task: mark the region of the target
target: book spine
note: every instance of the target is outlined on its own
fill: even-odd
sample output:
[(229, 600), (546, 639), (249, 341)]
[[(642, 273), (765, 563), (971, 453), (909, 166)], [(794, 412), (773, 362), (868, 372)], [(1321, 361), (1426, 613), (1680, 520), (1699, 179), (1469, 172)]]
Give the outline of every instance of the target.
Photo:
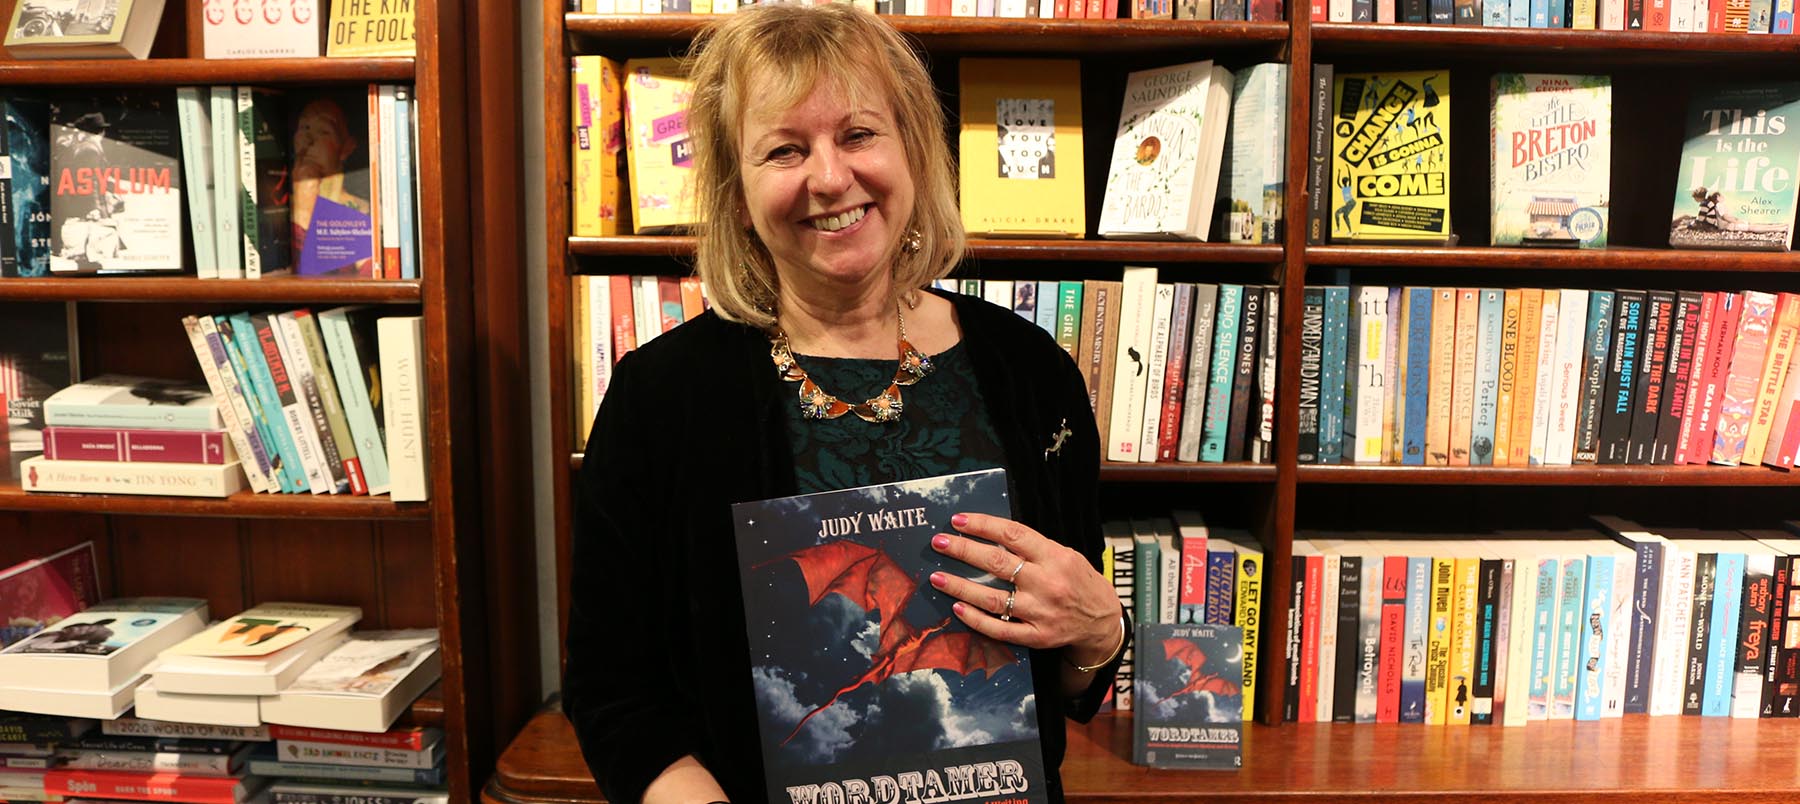
[(1304, 635), (1302, 631), (1304, 604), (1306, 589), (1306, 556), (1294, 554), (1291, 558), (1291, 598), (1287, 610), (1284, 652), (1285, 665), (1282, 721), (1287, 722), (1298, 722), (1300, 707), (1300, 688)]
[(385, 395), (383, 407), (392, 501), (422, 501), (429, 499), (430, 481), (427, 469), (428, 453), (425, 424), (422, 318), (415, 316), (381, 318), (377, 323), (381, 374)]
[(1473, 433), (1480, 306), (1480, 290), (1461, 288), (1456, 290), (1456, 308), (1452, 386), (1449, 463), (1453, 466), (1470, 466), (1470, 449)]
[(423, 799), (418, 793), (383, 793), (377, 790), (359, 791), (355, 793), (338, 793), (271, 789), (270, 800), (275, 804), (418, 804)]
[(1716, 560), (1714, 594), (1708, 638), (1702, 711), (1703, 716), (1725, 717), (1730, 715), (1733, 689), (1737, 666), (1738, 631), (1745, 564), (1744, 553), (1720, 552)]
[(1761, 716), (1763, 707), (1763, 682), (1770, 644), (1770, 621), (1776, 556), (1771, 553), (1753, 553), (1746, 555), (1739, 607), (1739, 621), (1735, 641), (1734, 683), (1730, 708), (1730, 717), (1753, 719)]
[(1481, 289), (1479, 294), (1474, 405), (1469, 458), (1471, 466), (1493, 465), (1498, 409), (1498, 379), (1504, 308), (1504, 292), (1496, 289)]
[(1730, 366), (1720, 404), (1711, 463), (1738, 465), (1746, 446), (1746, 437), (1752, 417), (1761, 376), (1767, 354), (1777, 298), (1773, 294), (1747, 290), (1743, 295), (1742, 311)]
[(1774, 420), (1778, 400), (1781, 396), (1795, 347), (1796, 336), (1800, 336), (1800, 295), (1785, 292), (1778, 297), (1778, 307), (1769, 337), (1769, 345), (1746, 437), (1746, 443), (1741, 462), (1752, 465), (1761, 464)]
[(1319, 601), (1319, 643), (1317, 653), (1317, 702), (1315, 716), (1315, 722), (1328, 723), (1333, 721), (1336, 670), (1338, 657), (1340, 585), (1341, 581), (1341, 556), (1324, 554), (1322, 561)]
[(1635, 395), (1633, 405), (1629, 464), (1649, 464), (1653, 462), (1657, 431), (1667, 393), (1664, 377), (1675, 298), (1673, 292), (1657, 290), (1648, 292), (1646, 299)]
[(1195, 286), (1194, 310), (1186, 360), (1187, 376), (1184, 381), (1184, 394), (1176, 459), (1183, 462), (1199, 462), (1207, 396), (1210, 388), (1215, 320), (1218, 314), (1219, 285), (1202, 283)]
[(1777, 701), (1780, 695), (1781, 667), (1791, 649), (1784, 644), (1788, 606), (1788, 596), (1792, 590), (1790, 584), (1790, 558), (1786, 555), (1778, 554), (1773, 557), (1770, 583), (1768, 628), (1766, 637), (1759, 712), (1760, 717), (1779, 717), (1783, 715), (1777, 707)]
[[(1619, 428), (1618, 416), (1623, 415), (1628, 428), (1630, 412), (1628, 400), (1620, 399), (1620, 363), (1625, 351), (1616, 347), (1608, 348), (1612, 340), (1630, 340), (1635, 343), (1636, 334), (1625, 330), (1627, 316), (1635, 302), (1630, 291), (1618, 293), (1596, 291), (1590, 294), (1582, 400), (1578, 416), (1574, 462), (1579, 463), (1623, 463), (1623, 457), (1611, 455), (1612, 439), (1620, 435), (1606, 428)], [(1616, 300), (1618, 321), (1613, 320)], [(1634, 324), (1636, 313), (1630, 313)], [(1628, 438), (1628, 429), (1623, 435)]]
[(283, 478), (282, 489), (290, 493), (302, 493), (310, 490), (304, 467), (287, 426), (273, 378), (256, 337), (254, 325), (246, 312), (226, 316), (219, 316), (214, 319), (224, 345), (241, 380), (247, 399), (254, 396), (256, 404), (252, 411), (262, 429), (265, 444), (270, 450), (271, 471)]
[(1074, 359), (1078, 354), (1081, 337), (1082, 308), (1084, 299), (1083, 292), (1084, 286), (1081, 281), (1065, 280), (1057, 283), (1058, 291), (1058, 302), (1055, 312), (1056, 327), (1054, 333), (1058, 343)]
[[(200, 279), (218, 278), (219, 274), (215, 256), (216, 242), (212, 227), (213, 216), (211, 206), (212, 192), (210, 142), (211, 133), (206, 111), (211, 99), (201, 97), (202, 87), (178, 87), (175, 91), (181, 141), (182, 158), (196, 275)], [(10, 227), (11, 200), (10, 175), (0, 176), (0, 197), (8, 203), (0, 203), (0, 214), (9, 218), (0, 222), (0, 226)], [(17, 260), (12, 253), (13, 238), (0, 236), (0, 261)], [(0, 149), (4, 148), (4, 137), (0, 137)]]
[(1543, 290), (1534, 288), (1520, 291), (1520, 314), (1516, 376), (1514, 385), (1510, 432), (1507, 444), (1507, 466), (1527, 466), (1530, 462), (1533, 410), (1537, 391), (1537, 368), (1541, 335)]
[(1457, 302), (1457, 291), (1453, 288), (1433, 288), (1432, 292), (1431, 333), (1426, 423), (1426, 465), (1449, 466), (1451, 456), (1452, 423), (1454, 406)]
[(1398, 723), (1424, 723), (1426, 699), (1427, 632), (1430, 609), (1431, 577), (1431, 558), (1406, 556), (1404, 572), (1404, 640), (1401, 644), (1399, 682)]
[(1234, 617), (1236, 552), (1228, 546), (1216, 541), (1209, 541), (1207, 550), (1204, 593), (1205, 603), (1202, 621), (1206, 624), (1227, 625), (1232, 624)]
[(1427, 634), (1424, 695), (1424, 724), (1429, 725), (1443, 725), (1448, 722), (1449, 686), (1452, 623), (1454, 612), (1455, 559), (1435, 557), (1431, 559), (1431, 594)]
[(1686, 397), (1682, 404), (1682, 419), (1672, 462), (1678, 465), (1694, 462), (1701, 411), (1704, 405), (1703, 389), (1706, 383), (1706, 376), (1714, 333), (1718, 307), (1722, 295), (1718, 292), (1700, 293), (1701, 305), (1695, 331), (1693, 356), (1686, 361), (1687, 385)]
[[(241, 727), (198, 724), (149, 720), (135, 717), (124, 717), (115, 719), (99, 721), (101, 734), (113, 736), (215, 740), (234, 740), (264, 742), (271, 740), (269, 726)], [(58, 740), (65, 740), (74, 736), (64, 733)], [(25, 741), (50, 738), (26, 737)]]
[(1696, 558), (1693, 593), (1687, 631), (1686, 656), (1683, 668), (1679, 710), (1682, 715), (1698, 716), (1702, 714), (1702, 703), (1705, 692), (1708, 658), (1717, 588), (1717, 553), (1701, 553)]
[(250, 279), (257, 279), (262, 277), (262, 257), (259, 227), (259, 207), (254, 116), (254, 89), (249, 86), (239, 86), (235, 88), (236, 95), (238, 197), (238, 222), (242, 239), (243, 277)]
[[(365, 381), (365, 366), (374, 362), (361, 356), (344, 309), (327, 311), (318, 315), (321, 334), (350, 435), (355, 447), (359, 471), (368, 495), (386, 494), (389, 489), (389, 475), (381, 432)], [(598, 320), (595, 325), (597, 341), (610, 342), (605, 323)], [(607, 287), (606, 281), (595, 281), (595, 287)]]
[(1527, 714), (1527, 721), (1540, 721), (1549, 719), (1554, 671), (1556, 610), (1561, 562), (1554, 557), (1541, 557), (1536, 560), (1535, 585), (1532, 598), (1532, 614), (1531, 647), (1529, 652)]
[(1720, 291), (1704, 372), (1704, 383), (1700, 390), (1699, 415), (1688, 462), (1704, 464), (1712, 461), (1716, 448), (1716, 436), (1730, 368), (1733, 358), (1742, 310), (1742, 295), (1732, 292)]
[[(1307, 180), (1308, 184), (1308, 214), (1307, 241), (1309, 245), (1322, 245), (1329, 241), (1329, 169), (1331, 161), (1332, 129), (1331, 101), (1333, 82), (1333, 66), (1328, 64), (1314, 64), (1312, 68), (1311, 121), (1311, 133)], [(1407, 0), (1422, 4), (1423, 0)]]
[(1665, 397), (1658, 423), (1651, 463), (1659, 466), (1682, 462), (1676, 456), (1683, 423), (1687, 415), (1687, 404), (1691, 382), (1691, 370), (1700, 315), (1702, 294), (1691, 291), (1680, 291), (1676, 300), (1664, 368)]
[(1785, 589), (1789, 590), (1780, 599), (1785, 600), (1781, 639), (1775, 640), (1772, 634), (1772, 644), (1778, 644), (1776, 679), (1773, 715), (1777, 717), (1794, 717), (1800, 714), (1800, 707), (1796, 707), (1796, 699), (1800, 697), (1800, 651), (1793, 643), (1800, 631), (1800, 611), (1792, 597), (1793, 590), (1800, 585), (1800, 555), (1779, 559), (1786, 568), (1787, 579)]
[(1636, 564), (1633, 587), (1633, 610), (1644, 614), (1630, 617), (1628, 658), (1626, 668), (1623, 710), (1624, 714), (1648, 714), (1652, 687), (1652, 676), (1658, 641), (1656, 616), (1662, 611), (1664, 566), (1667, 551), (1665, 544), (1652, 541), (1640, 541), (1633, 544)]
[(1603, 626), (1606, 630), (1601, 706), (1601, 717), (1606, 718), (1623, 717), (1627, 670), (1631, 648), (1630, 637), (1633, 619), (1637, 619), (1635, 604), (1636, 556), (1620, 553), (1613, 558), (1613, 575), (1609, 599), (1609, 608)]
[(222, 465), (159, 463), (133, 463), (51, 460), (41, 456), (24, 460), (21, 470), (24, 490), (31, 492), (51, 492), (164, 495), (225, 498), (241, 489), (240, 468), (236, 462)]
[(1225, 462), (1245, 461), (1248, 457), (1247, 444), (1249, 437), (1251, 392), (1256, 374), (1256, 364), (1265, 316), (1263, 310), (1266, 298), (1261, 287), (1245, 287), (1242, 319), (1239, 324), (1235, 368), (1231, 383), (1231, 405), (1226, 434)]
[(1375, 723), (1400, 723), (1403, 646), (1405, 642), (1408, 569), (1408, 559), (1404, 556), (1390, 555), (1382, 558), (1377, 671), (1377, 702)]
[(285, 490), (284, 481), (276, 464), (274, 446), (268, 436), (258, 398), (254, 390), (244, 387), (245, 379), (231, 353), (235, 348), (219, 330), (217, 320), (211, 316), (198, 316), (196, 321), (205, 349), (205, 354), (196, 356), (213, 363), (215, 374), (218, 378), (232, 415), (238, 423), (238, 433), (243, 439), (236, 445), (239, 457), (251, 464), (246, 466), (246, 474), (261, 475), (261, 491), (279, 493)]
[(1494, 465), (1509, 465), (1511, 458), (1511, 442), (1515, 395), (1518, 384), (1519, 364), (1520, 329), (1523, 295), (1519, 289), (1505, 290), (1501, 326), (1501, 334), (1493, 459)]
[(1382, 621), (1382, 580), (1384, 573), (1384, 561), (1380, 556), (1370, 555), (1362, 558), (1362, 577), (1359, 589), (1358, 624), (1355, 641), (1356, 661), (1353, 672), (1354, 680), (1354, 695), (1353, 714), (1355, 723), (1375, 723), (1379, 706), (1378, 675)]
[(1333, 722), (1355, 723), (1361, 650), (1361, 637), (1360, 620), (1363, 577), (1363, 561), (1361, 556), (1332, 556), (1338, 559), (1338, 580), (1336, 602), (1336, 635), (1333, 695), (1328, 719)]
[(354, 495), (367, 496), (369, 487), (362, 468), (361, 456), (350, 430), (339, 390), (324, 345), (317, 317), (310, 310), (300, 309), (291, 314), (301, 347), (312, 371), (313, 379), (328, 428), (322, 432), (329, 436), (338, 454), (342, 473), (348, 481), (349, 491)]
[(306, 469), (311, 492), (315, 494), (335, 493), (337, 482), (334, 470), (341, 472), (341, 466), (325, 453), (318, 428), (322, 414), (316, 419), (305, 387), (306, 379), (300, 373), (302, 369), (287, 338), (285, 316), (279, 313), (263, 314), (251, 314), (257, 337), (280, 396), (284, 418), (294, 437)]
[(1279, 351), (1279, 289), (1272, 286), (1264, 289), (1263, 318), (1256, 372), (1256, 437), (1251, 443), (1251, 459), (1258, 463), (1271, 463), (1275, 462), (1274, 441), (1276, 388)]
[(1354, 411), (1346, 410), (1346, 441), (1353, 445), (1351, 463), (1380, 463), (1382, 450), (1382, 420), (1388, 384), (1384, 374), (1386, 366), (1388, 315), (1388, 288), (1380, 286), (1364, 286), (1355, 289), (1358, 296), (1351, 323), (1357, 333), (1351, 357), (1356, 365)]
[(50, 795), (70, 797), (85, 796), (113, 799), (192, 802), (196, 804), (234, 804), (240, 800), (241, 780), (233, 777), (215, 778), (171, 775), (162, 773), (135, 773), (95, 770), (53, 769), (44, 773), (44, 791)]
[(1557, 603), (1556, 644), (1555, 670), (1552, 680), (1550, 720), (1566, 720), (1574, 718), (1578, 682), (1581, 665), (1579, 648), (1586, 588), (1587, 557), (1578, 556), (1564, 559), (1560, 571), (1560, 588)]
[(61, 767), (72, 770), (93, 770), (147, 773), (174, 773), (200, 776), (223, 777), (231, 775), (235, 757), (224, 754), (165, 752), (126, 752), (60, 748), (57, 754), (62, 758)]
[(1578, 617), (1579, 642), (1576, 656), (1575, 719), (1579, 721), (1592, 721), (1600, 719), (1604, 676), (1602, 659), (1605, 655), (1607, 642), (1611, 636), (1607, 619), (1610, 609), (1614, 557), (1610, 555), (1590, 555), (1587, 563), (1584, 602)]
[(1153, 324), (1156, 287), (1155, 268), (1127, 268), (1124, 272), (1122, 300), (1118, 341), (1114, 352), (1113, 403), (1106, 458), (1113, 461), (1138, 462), (1147, 382), (1147, 362), (1150, 357), (1150, 329)]
[(1553, 406), (1549, 423), (1550, 430), (1546, 442), (1546, 463), (1552, 465), (1570, 465), (1572, 461), (1574, 434), (1582, 382), (1583, 359), (1586, 349), (1583, 339), (1588, 316), (1589, 291), (1566, 288), (1562, 293), (1562, 308), (1557, 336), (1555, 372), (1552, 389)]
[(341, 765), (365, 767), (430, 769), (435, 766), (441, 757), (434, 748), (404, 749), (285, 739), (277, 738), (277, 752), (289, 761), (302, 762), (319, 762)]
[(1544, 465), (1547, 452), (1556, 366), (1557, 337), (1561, 329), (1561, 290), (1544, 288), (1538, 346), (1538, 361), (1536, 373), (1535, 393), (1532, 404), (1531, 445), (1528, 459), (1529, 465)]
[(1336, 464), (1344, 461), (1344, 431), (1345, 385), (1348, 351), (1349, 289), (1342, 286), (1326, 286), (1324, 292), (1323, 327), (1321, 349), (1318, 464)]
[(1174, 287), (1173, 283), (1158, 283), (1154, 289), (1146, 354), (1149, 358), (1142, 371), (1144, 375), (1144, 395), (1137, 439), (1137, 453), (1130, 460), (1149, 463), (1158, 460), (1161, 441), (1161, 427), (1165, 403), (1165, 386), (1169, 361), (1172, 330)]
[(1240, 550), (1237, 555), (1236, 570), (1236, 597), (1233, 623), (1238, 627), (1242, 636), (1243, 662), (1242, 688), (1245, 723), (1254, 720), (1257, 679), (1257, 664), (1260, 646), (1261, 582), (1264, 575), (1264, 554), (1247, 550)]
[(1404, 465), (1424, 465), (1426, 458), (1426, 435), (1429, 404), (1432, 290), (1426, 287), (1411, 287), (1404, 290), (1404, 341), (1398, 360), (1399, 368), (1394, 392), (1404, 401), (1397, 402), (1399, 411), (1396, 425), (1400, 440), (1398, 462)]
[(1478, 582), (1476, 600), (1475, 660), (1470, 709), (1470, 723), (1477, 725), (1493, 725), (1499, 638), (1500, 616), (1499, 608), (1501, 579), (1504, 563), (1498, 559), (1482, 558), (1478, 564)]
[(1478, 609), (1481, 559), (1472, 557), (1455, 558), (1454, 617), (1451, 632), (1451, 663), (1448, 681), (1448, 722), (1453, 725), (1469, 725), (1472, 717), (1472, 690), (1475, 679), (1476, 647), (1478, 641), (1479, 613)]
[(1200, 460), (1207, 462), (1222, 462), (1227, 454), (1227, 430), (1229, 425), (1240, 325), (1246, 317), (1243, 311), (1247, 291), (1244, 286), (1223, 283), (1220, 287), (1218, 314), (1216, 323), (1199, 452)]
[(1178, 613), (1177, 622), (1184, 624), (1198, 624), (1206, 622), (1208, 582), (1207, 563), (1207, 539), (1202, 533), (1184, 534), (1180, 547), (1181, 565), (1179, 580)]
[[(414, 112), (414, 101), (411, 96), (413, 88), (397, 84), (394, 88), (395, 110), (395, 143), (393, 151), (395, 167), (397, 210), (395, 234), (399, 260), (399, 279), (418, 279), (416, 187), (412, 123)], [(616, 179), (603, 179), (602, 187), (609, 187)]]
[(54, 460), (129, 462), (151, 462), (220, 465), (236, 460), (236, 456), (223, 431), (185, 431), (105, 428), (72, 428), (51, 426), (43, 430), (44, 457)]
[(243, 277), (242, 246), (239, 230), (240, 189), (239, 154), (236, 115), (235, 89), (229, 86), (209, 87), (210, 113), (211, 172), (214, 180), (212, 200), (216, 270), (219, 278), (234, 279)]
[(446, 769), (442, 766), (430, 769), (378, 768), (370, 767), (344, 766), (321, 763), (291, 762), (253, 759), (248, 762), (250, 774), (260, 776), (292, 777), (306, 779), (340, 780), (427, 785), (443, 785)]
[(1315, 464), (1319, 462), (1321, 377), (1321, 365), (1324, 334), (1324, 288), (1309, 287), (1303, 290), (1301, 333), (1300, 384), (1298, 419), (1298, 463)]

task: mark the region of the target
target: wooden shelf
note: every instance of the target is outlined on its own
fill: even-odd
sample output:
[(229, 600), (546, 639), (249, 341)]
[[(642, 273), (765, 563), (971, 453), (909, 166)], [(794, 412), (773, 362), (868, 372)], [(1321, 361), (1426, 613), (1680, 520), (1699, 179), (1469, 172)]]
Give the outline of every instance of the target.
[(198, 279), (191, 276), (94, 276), (75, 278), (0, 278), (0, 300), (73, 301), (297, 303), (341, 303), (416, 304), (422, 301), (421, 280), (396, 280), (278, 277), (249, 280)]
[[(1284, 261), (1285, 253), (1283, 246), (1213, 243), (1101, 240), (1018, 239), (991, 239), (975, 238), (968, 241), (966, 256), (973, 259), (1037, 261), (1152, 261), (1160, 263), (1223, 263), (1274, 264)], [(689, 236), (659, 236), (569, 237), (568, 242), (570, 254), (588, 257), (655, 257), (692, 258), (696, 239)]]
[(1693, 487), (1800, 486), (1800, 474), (1761, 466), (1626, 466), (1606, 465), (1511, 467), (1507, 466), (1443, 467), (1356, 465), (1301, 465), (1297, 472), (1297, 482), (1304, 484), (1455, 485), (1583, 486), (1672, 486)]
[(444, 727), (444, 698), (441, 680), (431, 686), (402, 713), (400, 720), (396, 722), (396, 726)]
[(163, 516), (257, 518), (316, 520), (427, 520), (431, 514), (429, 503), (395, 503), (385, 496), (260, 494), (244, 491), (223, 499), (162, 496), (42, 493), (27, 493), (14, 481), (0, 482), (0, 511), (36, 511)]
[(1548, 56), (1607, 62), (1676, 63), (1715, 62), (1722, 60), (1764, 61), (1771, 57), (1800, 55), (1800, 39), (1791, 36), (1675, 33), (1498, 28), (1476, 26), (1316, 23), (1310, 26), (1315, 56), (1328, 59), (1339, 55), (1388, 56), (1402, 52), (1409, 61), (1446, 57), (1463, 58), (1489, 58), (1512, 55), (1540, 58)]
[[(887, 18), (897, 30), (916, 39), (933, 51), (1132, 53), (1179, 48), (1276, 47), (1286, 43), (1290, 32), (1286, 22), (1234, 22), (1118, 19), (1112, 20), (1054, 20), (943, 18), (895, 16)], [(578, 36), (607, 38), (609, 44), (621, 42), (654, 42), (685, 43), (715, 17), (703, 15), (617, 15), (569, 14), (565, 16), (565, 31)]]
[(1102, 482), (1116, 483), (1275, 483), (1277, 470), (1274, 464), (1228, 463), (1127, 463), (1106, 461), (1101, 464), (1100, 475)]
[(1309, 246), (1304, 250), (1308, 265), (1370, 267), (1433, 267), (1523, 270), (1713, 271), (1728, 272), (1800, 272), (1800, 254), (1788, 252), (1747, 252), (1680, 250), (1663, 248), (1549, 249), (1506, 247), (1334, 246)]
[(169, 86), (223, 84), (298, 84), (412, 82), (416, 76), (414, 58), (275, 59), (214, 60), (200, 59), (107, 60), (37, 60), (0, 62), (0, 86)]

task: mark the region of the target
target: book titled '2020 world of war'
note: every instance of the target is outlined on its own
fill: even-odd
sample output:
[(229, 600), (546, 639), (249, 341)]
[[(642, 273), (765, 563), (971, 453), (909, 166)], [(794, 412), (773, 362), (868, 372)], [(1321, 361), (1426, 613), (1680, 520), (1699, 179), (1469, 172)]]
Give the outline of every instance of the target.
[[(969, 576), (976, 570), (936, 553), (929, 542), (936, 533), (951, 532), (950, 516), (964, 512), (1011, 516), (1004, 471), (997, 469), (733, 505), (733, 513), (769, 802), (994, 800), (1047, 802), (1028, 652), (970, 631), (951, 611), (954, 599), (929, 585), (933, 570)], [(976, 576), (974, 580), (1004, 587), (1004, 580)]]

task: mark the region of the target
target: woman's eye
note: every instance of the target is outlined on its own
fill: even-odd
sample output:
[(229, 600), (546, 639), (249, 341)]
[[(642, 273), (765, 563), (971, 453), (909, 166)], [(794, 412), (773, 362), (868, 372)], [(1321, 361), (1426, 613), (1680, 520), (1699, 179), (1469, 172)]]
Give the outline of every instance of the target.
[(767, 162), (782, 162), (791, 161), (799, 156), (799, 149), (790, 145), (784, 145), (776, 148), (767, 153), (763, 160)]
[(846, 143), (857, 144), (865, 143), (871, 140), (875, 137), (875, 132), (864, 129), (857, 129), (851, 131), (846, 134)]

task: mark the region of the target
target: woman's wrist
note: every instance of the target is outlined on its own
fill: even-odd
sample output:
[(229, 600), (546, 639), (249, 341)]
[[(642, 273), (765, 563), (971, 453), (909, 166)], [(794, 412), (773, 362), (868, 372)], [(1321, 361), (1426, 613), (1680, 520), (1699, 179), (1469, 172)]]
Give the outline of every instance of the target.
[(1082, 646), (1072, 644), (1064, 649), (1064, 660), (1080, 672), (1092, 672), (1113, 662), (1121, 655), (1128, 640), (1129, 632), (1128, 616), (1122, 606), (1117, 621), (1116, 630), (1110, 629), (1107, 635)]

